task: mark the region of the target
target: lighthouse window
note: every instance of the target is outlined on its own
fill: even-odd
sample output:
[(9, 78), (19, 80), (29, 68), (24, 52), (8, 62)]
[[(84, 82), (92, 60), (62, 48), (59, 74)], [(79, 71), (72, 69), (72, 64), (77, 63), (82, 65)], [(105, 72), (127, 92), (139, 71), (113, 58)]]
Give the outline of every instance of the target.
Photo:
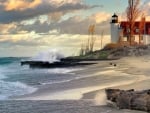
[(115, 20), (115, 17), (111, 18), (114, 20)]

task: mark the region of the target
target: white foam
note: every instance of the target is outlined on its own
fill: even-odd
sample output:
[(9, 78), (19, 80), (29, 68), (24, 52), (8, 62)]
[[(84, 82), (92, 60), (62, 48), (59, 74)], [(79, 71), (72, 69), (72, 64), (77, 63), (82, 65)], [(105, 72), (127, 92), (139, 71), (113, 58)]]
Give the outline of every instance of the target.
[(43, 51), (43, 52), (38, 53), (35, 57), (31, 58), (31, 60), (36, 61), (44, 61), (47, 62), (45, 61), (52, 63), (53, 62), (60, 61), (61, 58), (64, 58), (64, 55), (59, 51), (54, 49), (54, 50)]
[(39, 83), (42, 85), (47, 85), (50, 84), (48, 85), (55, 84), (60, 83), (58, 84), (68, 82), (73, 80), (75, 79), (68, 79), (70, 80), (66, 80), (58, 81), (51, 82)]
[(0, 85), (1, 83), (0, 88), (1, 89), (0, 96), (0, 100), (2, 100), (6, 99), (11, 96), (17, 96), (21, 95), (28, 94), (35, 92), (37, 89), (33, 87), (31, 87), (25, 84), (18, 82), (8, 82), (0, 80)]
[(106, 94), (104, 91), (100, 91), (102, 92), (97, 93), (94, 100), (96, 100), (93, 102), (97, 105), (106, 105), (107, 104), (106, 99), (107, 101)]
[[(53, 69), (48, 69), (48, 73), (49, 73), (60, 74), (58, 73), (64, 74), (71, 73), (71, 72), (79, 70), (84, 70), (81, 68), (57, 68)], [(73, 74), (74, 73), (72, 73), (72, 74)]]
[[(82, 68), (73, 68), (75, 69), (71, 68), (57, 68), (55, 69), (50, 69), (49, 68), (48, 73), (54, 74), (52, 73), (57, 74), (68, 74), (66, 73), (73, 75), (74, 75), (76, 74), (72, 72), (79, 70), (77, 71), (82, 70), (84, 69)], [(70, 79), (63, 80), (59, 81), (61, 80), (57, 81), (55, 81), (51, 82), (53, 81), (49, 82), (42, 83), (40, 84), (45, 85), (50, 84), (48, 85), (53, 84), (62, 83), (69, 82), (73, 80), (75, 80), (80, 79), (85, 77), (75, 76), (77, 77), (74, 77)]]

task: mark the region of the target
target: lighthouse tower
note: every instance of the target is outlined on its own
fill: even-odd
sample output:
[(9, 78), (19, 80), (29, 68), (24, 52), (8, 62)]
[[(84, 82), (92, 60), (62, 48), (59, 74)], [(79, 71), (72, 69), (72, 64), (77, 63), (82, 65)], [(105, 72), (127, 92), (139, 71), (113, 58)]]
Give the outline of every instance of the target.
[(118, 17), (115, 13), (112, 17), (111, 26), (111, 42), (113, 43), (117, 43), (119, 39), (119, 26)]

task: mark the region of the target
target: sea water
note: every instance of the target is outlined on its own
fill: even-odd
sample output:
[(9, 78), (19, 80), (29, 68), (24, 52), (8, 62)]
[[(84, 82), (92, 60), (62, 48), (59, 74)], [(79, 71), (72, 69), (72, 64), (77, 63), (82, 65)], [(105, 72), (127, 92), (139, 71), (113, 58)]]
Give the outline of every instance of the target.
[(9, 97), (18, 96), (35, 92), (37, 89), (39, 85), (41, 85), (57, 83), (65, 82), (73, 79), (78, 77), (71, 72), (77, 70), (73, 68), (63, 68), (45, 69), (33, 69), (28, 67), (30, 66), (21, 66), (20, 63), (23, 60), (31, 60), (31, 58), (20, 58), (10, 57), (6, 57), (4, 58), (0, 58), (0, 100), (10, 99), (9, 98)]
[[(9, 98), (7, 97), (21, 95), (34, 92), (36, 89), (36, 88), (29, 86), (26, 84), (16, 79), (20, 79), (18, 78), (14, 78), (18, 76), (15, 76), (22, 72), (21, 71), (25, 70), (24, 68), (20, 68), (20, 67), (19, 63), (21, 59), (24, 59), (22, 58), (14, 58), (9, 57), (5, 58), (0, 58), (0, 100), (7, 99)], [(20, 75), (21, 77), (21, 74)], [(12, 78), (14, 79), (11, 79)]]

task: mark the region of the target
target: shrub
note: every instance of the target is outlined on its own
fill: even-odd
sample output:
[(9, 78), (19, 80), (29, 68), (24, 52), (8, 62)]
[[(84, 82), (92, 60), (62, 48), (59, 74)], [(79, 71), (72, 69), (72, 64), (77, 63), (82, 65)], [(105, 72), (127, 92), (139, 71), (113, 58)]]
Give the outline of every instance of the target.
[(120, 45), (115, 43), (111, 43), (107, 44), (104, 48), (104, 50), (114, 49), (120, 47)]
[(108, 52), (104, 51), (101, 51), (99, 54), (99, 58), (106, 59), (108, 56)]
[(117, 49), (122, 47), (126, 47), (130, 46), (129, 42), (125, 41), (123, 41), (119, 43), (110, 43), (105, 46), (104, 49), (105, 50)]

